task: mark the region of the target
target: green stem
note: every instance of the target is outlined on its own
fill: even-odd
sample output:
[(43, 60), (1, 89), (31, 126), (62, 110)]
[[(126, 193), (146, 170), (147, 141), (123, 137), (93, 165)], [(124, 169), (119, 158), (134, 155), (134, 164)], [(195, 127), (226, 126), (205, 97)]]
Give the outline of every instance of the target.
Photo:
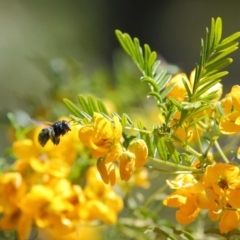
[(201, 159), (202, 155), (203, 154), (201, 154), (193, 149), (193, 148), (188, 145), (184, 146), (183, 145), (184, 150), (191, 154), (195, 156), (196, 158)]
[(175, 136), (173, 134), (172, 139), (178, 143), (180, 145), (181, 145), (184, 150), (189, 153), (195, 156), (196, 158), (201, 159), (203, 155), (200, 153), (196, 151), (186, 143), (185, 143)]
[(149, 157), (149, 159), (160, 164), (167, 166), (181, 169), (191, 171), (196, 171), (196, 168), (192, 167), (186, 166), (181, 165), (170, 162), (169, 162), (162, 160), (161, 160), (157, 158)]
[(144, 133), (151, 134), (152, 134), (152, 131), (140, 129), (138, 128), (125, 126), (124, 128), (130, 130), (132, 130)]
[(219, 141), (216, 141), (214, 142), (215, 146), (223, 159), (226, 163), (229, 163), (229, 161), (224, 153), (221, 148), (218, 142)]
[(143, 165), (146, 167), (152, 170), (158, 171), (163, 173), (170, 174), (177, 174), (175, 175), (182, 174), (192, 174), (199, 173), (203, 173), (203, 171), (201, 170), (199, 170), (195, 168), (195, 170), (191, 170), (179, 171), (170, 171), (162, 169), (147, 165)]

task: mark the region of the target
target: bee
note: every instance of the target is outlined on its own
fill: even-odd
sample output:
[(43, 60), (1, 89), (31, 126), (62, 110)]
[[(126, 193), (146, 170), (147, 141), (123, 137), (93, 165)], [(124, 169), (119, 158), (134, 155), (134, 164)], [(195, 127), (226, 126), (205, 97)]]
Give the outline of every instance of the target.
[[(38, 137), (38, 141), (41, 145), (43, 148), (49, 139), (50, 140), (54, 143), (52, 144), (58, 145), (60, 141), (60, 136), (66, 135), (65, 134), (69, 131), (71, 131), (71, 128), (69, 122), (65, 120), (61, 120), (63, 121), (58, 121), (51, 124), (47, 124), (48, 126), (42, 129), (39, 134)], [(44, 125), (46, 125), (45, 123)]]

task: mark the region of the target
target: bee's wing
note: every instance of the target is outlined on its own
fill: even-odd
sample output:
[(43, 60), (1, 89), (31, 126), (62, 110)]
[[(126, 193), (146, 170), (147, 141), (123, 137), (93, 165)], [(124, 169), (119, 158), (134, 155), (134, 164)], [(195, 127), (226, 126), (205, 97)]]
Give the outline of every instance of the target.
[(38, 121), (34, 119), (30, 118), (30, 121), (34, 124), (38, 126), (47, 127), (51, 126), (53, 124), (51, 122), (47, 122), (43, 121), (45, 122)]

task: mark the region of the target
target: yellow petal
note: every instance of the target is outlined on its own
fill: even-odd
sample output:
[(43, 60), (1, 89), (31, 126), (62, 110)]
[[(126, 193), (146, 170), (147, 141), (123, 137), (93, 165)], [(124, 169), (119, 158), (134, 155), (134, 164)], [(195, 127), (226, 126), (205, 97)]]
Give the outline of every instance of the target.
[(233, 86), (231, 91), (232, 101), (235, 109), (239, 112), (240, 112), (240, 86), (238, 85), (234, 85), (236, 86)]
[(225, 210), (224, 210), (221, 217), (219, 225), (220, 232), (222, 233), (226, 233), (230, 231), (238, 228), (239, 222), (239, 213), (237, 211)]
[[(221, 122), (220, 123), (219, 128), (221, 132), (222, 133), (228, 135), (233, 135), (238, 133), (239, 131), (240, 133), (240, 125), (238, 123), (238, 118), (240, 117), (240, 113), (239, 112), (235, 112), (227, 115), (226, 117), (222, 118)], [(234, 122), (237, 120), (237, 124)]]
[(110, 185), (114, 186), (116, 181), (115, 166), (113, 162), (111, 162), (106, 164), (103, 159), (98, 159), (97, 163), (97, 167), (102, 179), (106, 184), (110, 183)]

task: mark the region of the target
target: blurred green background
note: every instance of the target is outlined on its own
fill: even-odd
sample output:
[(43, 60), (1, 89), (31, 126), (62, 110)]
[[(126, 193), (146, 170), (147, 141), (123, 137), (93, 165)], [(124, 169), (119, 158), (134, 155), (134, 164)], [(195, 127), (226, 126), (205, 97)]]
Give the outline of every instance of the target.
[[(114, 33), (115, 28), (128, 33), (133, 37), (138, 37), (141, 43), (148, 43), (165, 61), (178, 66), (189, 74), (199, 60), (200, 44), (200, 38), (205, 36), (205, 28), (210, 26), (210, 17), (221, 17), (223, 21), (223, 37), (240, 30), (240, 2), (219, 0), (205, 1), (192, 1), (188, 0), (176, 1), (172, 0), (164, 1), (155, 0), (143, 1), (115, 0), (76, 1), (50, 0), (29, 1), (31, 0), (13, 1), (0, 0), (0, 111), (1, 115), (0, 122), (0, 129), (2, 133), (0, 139), (0, 152), (3, 153), (4, 149), (10, 145), (7, 135), (8, 131), (6, 113), (11, 111), (22, 110), (30, 114), (34, 111), (33, 106), (44, 104), (46, 108), (48, 101), (45, 93), (53, 87), (42, 67), (41, 61), (46, 59), (50, 67), (58, 71), (65, 63), (61, 59), (71, 59), (75, 63), (79, 63), (79, 72), (84, 72), (85, 75), (95, 75), (95, 82), (98, 75), (98, 69), (106, 69), (105, 77), (117, 90), (121, 77), (116, 72), (116, 65), (117, 53), (120, 48)], [(239, 83), (239, 70), (240, 54), (237, 52), (232, 55), (234, 62), (228, 69), (230, 73), (223, 81), (226, 87), (225, 92), (229, 91), (231, 85)], [(97, 90), (91, 91), (91, 87), (83, 89), (83, 82), (75, 92), (86, 92), (96, 94)], [(129, 70), (134, 72), (131, 77), (136, 76), (135, 82), (138, 80), (137, 69), (131, 64)], [(34, 99), (35, 103), (31, 107), (26, 99)], [(50, 112), (55, 105), (49, 104)], [(99, 97), (104, 95), (104, 88)], [(116, 96), (112, 91), (112, 99)], [(126, 92), (123, 92), (123, 102)], [(64, 73), (60, 76), (64, 80)], [(100, 87), (102, 82), (97, 82)], [(102, 77), (104, 71), (100, 71)], [(135, 104), (139, 100), (135, 98)], [(140, 89), (139, 93), (145, 92)], [(86, 82), (89, 78), (84, 78)], [(103, 88), (107, 85), (103, 83)], [(121, 105), (121, 101), (117, 104)]]

